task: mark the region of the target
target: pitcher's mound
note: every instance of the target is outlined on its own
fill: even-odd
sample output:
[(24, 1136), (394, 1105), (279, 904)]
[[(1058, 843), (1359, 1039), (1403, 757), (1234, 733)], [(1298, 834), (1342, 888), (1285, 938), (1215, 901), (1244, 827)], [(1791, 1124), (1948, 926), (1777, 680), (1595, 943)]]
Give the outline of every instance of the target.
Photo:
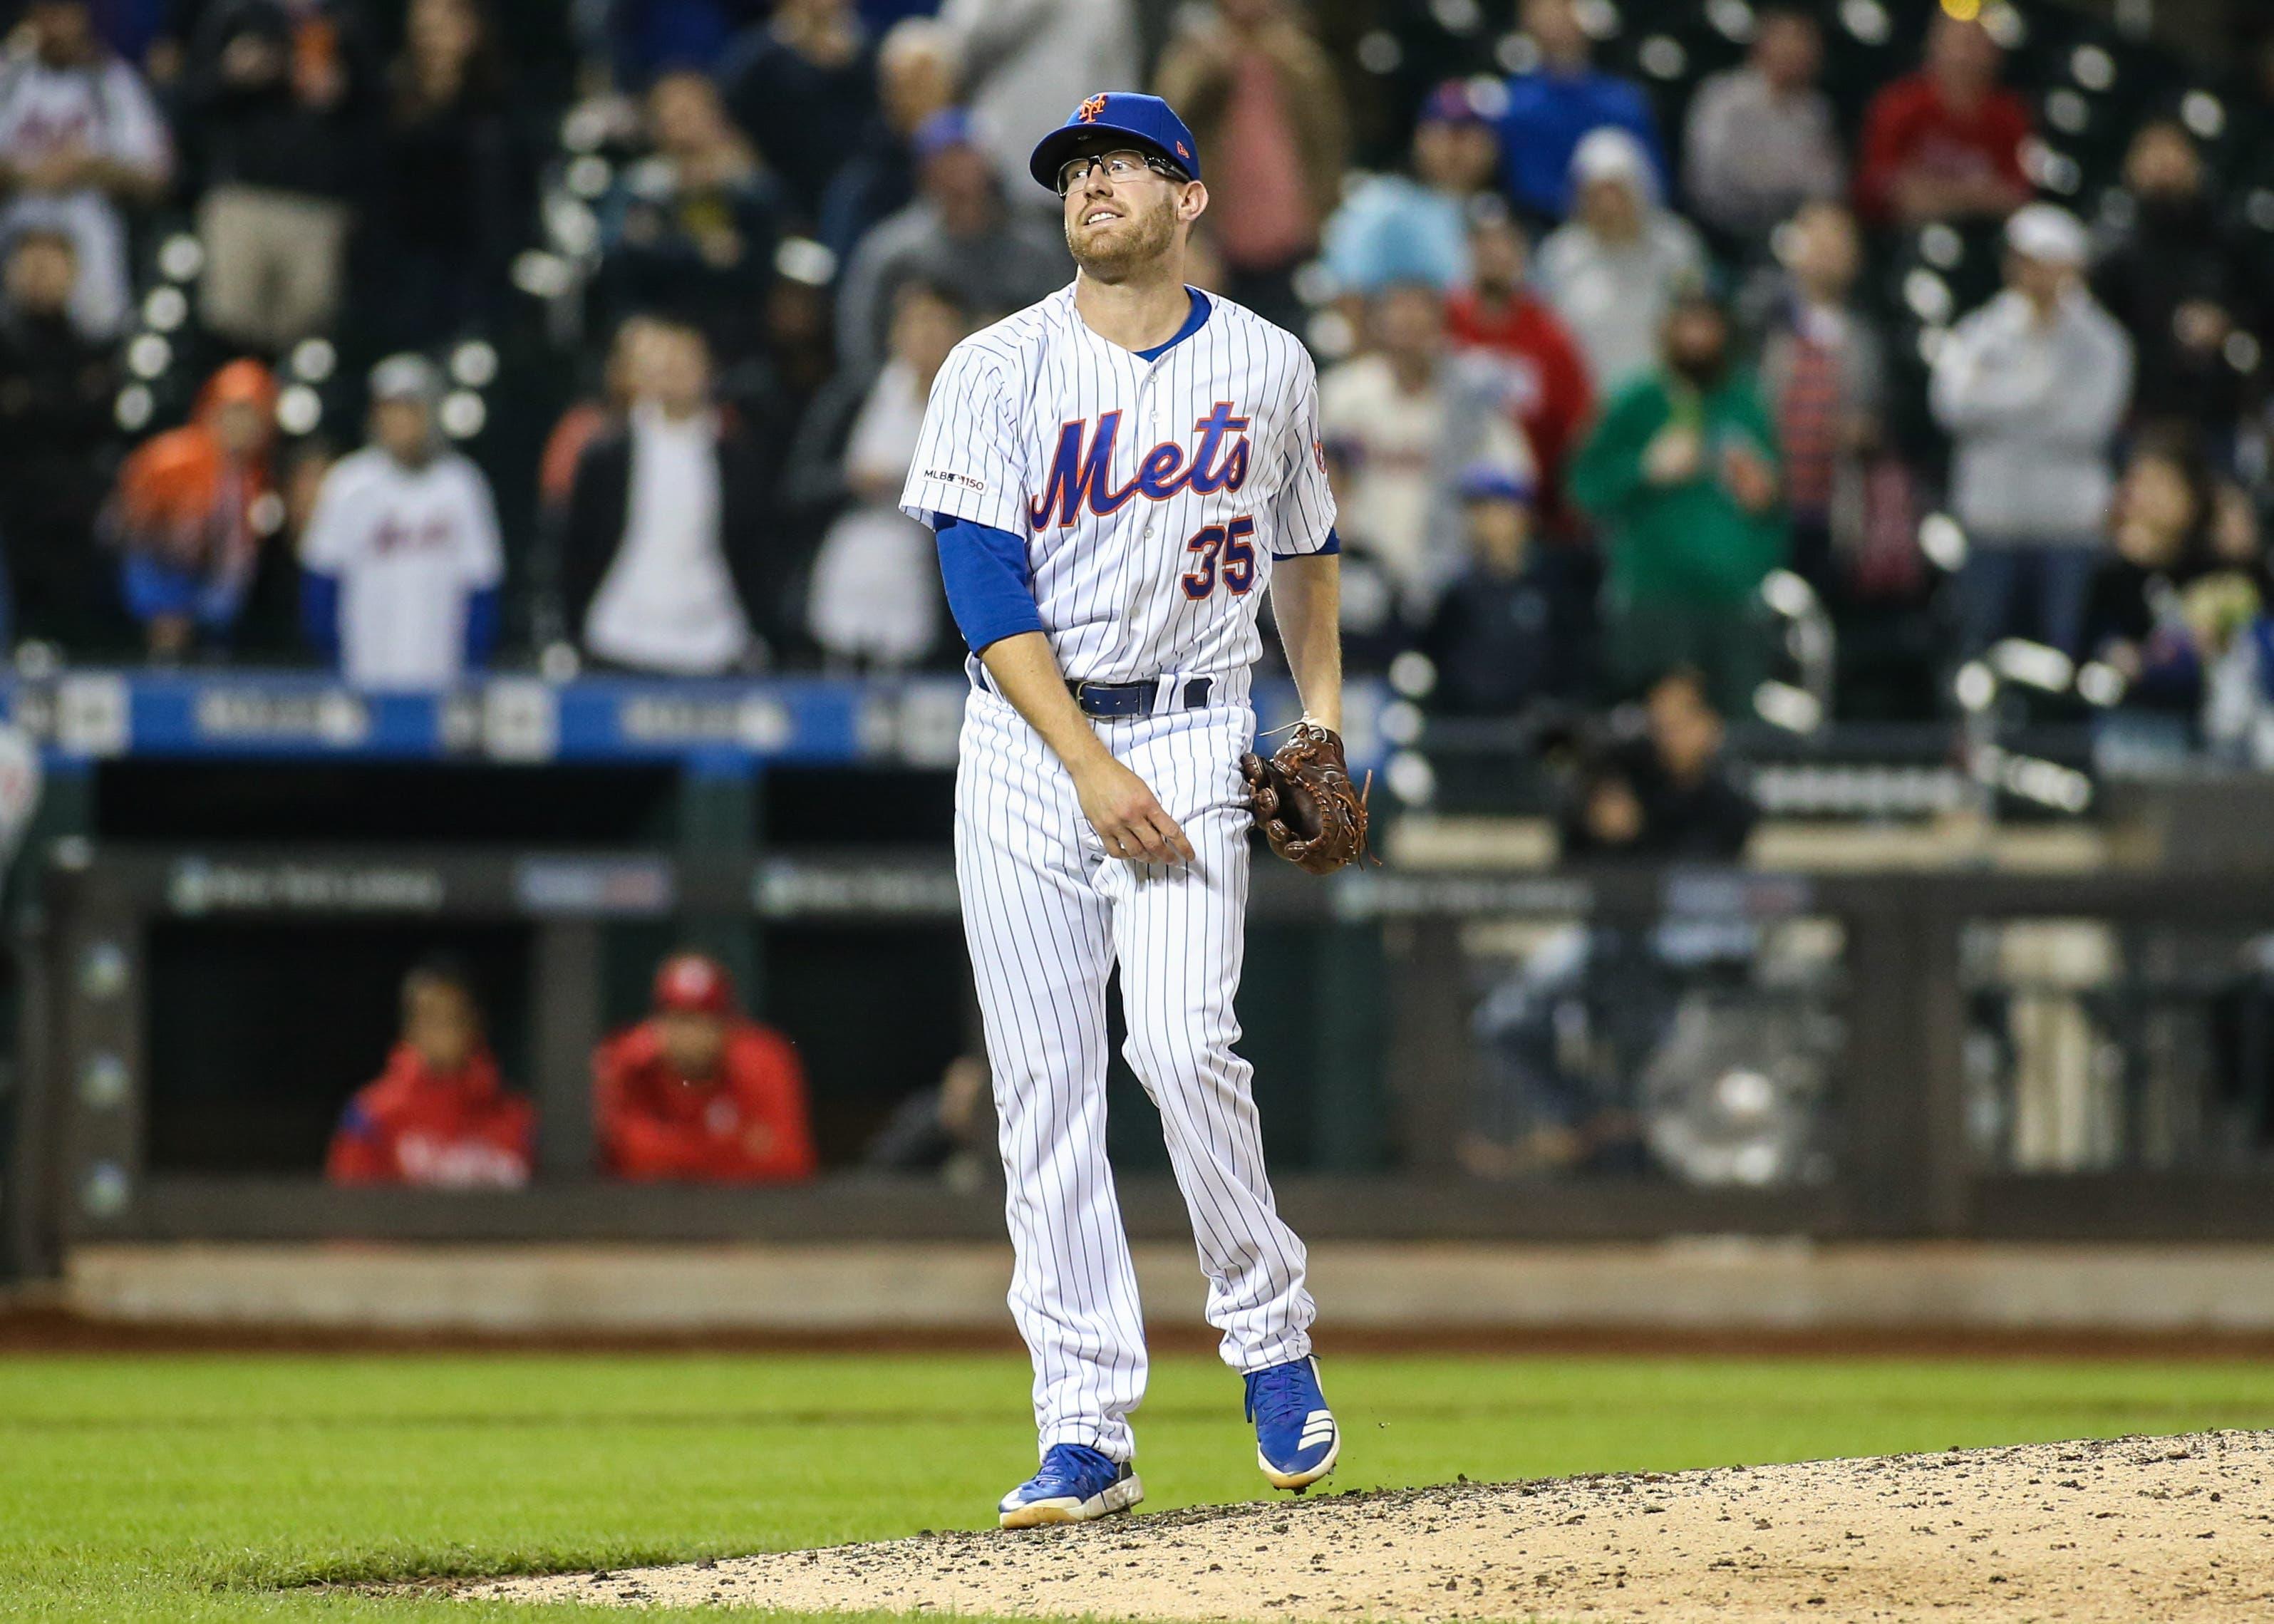
[(2127, 1624), (2274, 1619), (2274, 1432), (2222, 1432), (1869, 1459), (1359, 1494), (1158, 1514), (1021, 1533), (960, 1533), (674, 1568), (486, 1582), (464, 1592), (482, 1598), (666, 1605), (1178, 1620), (1547, 1619), (1745, 1621), (1954, 1620)]

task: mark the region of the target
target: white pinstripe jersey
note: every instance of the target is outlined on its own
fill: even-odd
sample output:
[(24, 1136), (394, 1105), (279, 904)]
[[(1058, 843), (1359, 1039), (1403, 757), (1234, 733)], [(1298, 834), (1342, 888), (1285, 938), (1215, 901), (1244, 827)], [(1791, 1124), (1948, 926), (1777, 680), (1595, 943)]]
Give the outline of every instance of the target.
[(943, 514), (1023, 537), (1038, 613), (1063, 673), (1071, 680), (1130, 682), (1163, 675), (1222, 675), (1249, 666), (1261, 652), (1255, 620), (1274, 558), (1316, 553), (1326, 545), (1336, 516), (1318, 440), (1315, 369), (1293, 335), (1215, 294), (1204, 324), (1149, 362), (1096, 334), (1077, 312), (1072, 286), (963, 340), (936, 378), (900, 506), (921, 521)]

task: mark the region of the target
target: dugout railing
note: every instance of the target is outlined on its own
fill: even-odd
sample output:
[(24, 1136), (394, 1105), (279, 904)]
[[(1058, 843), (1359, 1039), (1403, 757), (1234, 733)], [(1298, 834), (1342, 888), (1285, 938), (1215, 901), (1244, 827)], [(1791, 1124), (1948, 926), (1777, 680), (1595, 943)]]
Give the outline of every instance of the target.
[[(2274, 895), (2263, 884), (2145, 875), (2044, 877), (1996, 874), (1820, 876), (1694, 870), (1480, 875), (1348, 874), (1321, 883), (1267, 868), (1258, 872), (1254, 924), (1319, 937), (1329, 974), (1315, 1010), (1329, 1028), (1317, 1054), (1355, 1053), (1371, 1115), (1325, 1079), (1302, 1104), (1336, 1120), (1311, 1124), (1314, 1146), (1373, 1133), (1389, 1148), (1374, 1172), (1289, 1170), (1277, 1182), (1292, 1218), (1318, 1238), (1646, 1238), (1677, 1233), (2035, 1238), (2264, 1237), (2274, 1229), (2274, 1163), (2263, 1156), (2274, 1026), (2255, 970), (2274, 930)], [(629, 1186), (593, 1177), (589, 1053), (599, 1034), (601, 935), (617, 924), (743, 917), (762, 924), (818, 921), (881, 932), (953, 926), (953, 877), (938, 853), (819, 854), (694, 867), (649, 853), (195, 849), (64, 842), (51, 854), (21, 956), (26, 998), (18, 1068), (25, 1099), (5, 1192), (19, 1255), (48, 1268), (74, 1243), (104, 1240), (971, 1239), (1001, 1235), (999, 1194), (918, 1178), (840, 1172), (798, 1188)], [(152, 933), (250, 921), (283, 922), (313, 944), (328, 929), (379, 922), (496, 922), (528, 931), (529, 1083), (538, 1109), (538, 1176), (527, 1189), (480, 1193), (330, 1189), (317, 1177), (168, 1172), (147, 1157)], [(1465, 1150), (1479, 1113), (1480, 947), (1516, 941), (1527, 966), (1554, 931), (1744, 942), (1805, 924), (1833, 967), (1811, 984), (1825, 1053), (1811, 1162), (1788, 1177), (1688, 1182), (1667, 1170), (1480, 1177)], [(1185, 1232), (1181, 1203), (1165, 1175), (1123, 1179), (1132, 1231), (1164, 1239)], [(1775, 1005), (1739, 1001), (1722, 1041), (1781, 1028)], [(1379, 1032), (1330, 1030), (1369, 1019), (1363, 982), (1380, 987)], [(894, 1019), (890, 987), (878, 985), (876, 1019)]]

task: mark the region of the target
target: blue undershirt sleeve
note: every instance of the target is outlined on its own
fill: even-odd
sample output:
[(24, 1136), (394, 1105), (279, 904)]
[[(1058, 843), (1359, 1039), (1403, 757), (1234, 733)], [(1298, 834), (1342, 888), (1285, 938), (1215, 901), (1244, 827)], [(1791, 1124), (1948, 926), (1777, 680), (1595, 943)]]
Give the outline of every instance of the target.
[(945, 593), (953, 615), (966, 643), (975, 653), (1005, 637), (1044, 629), (1034, 597), (1025, 542), (1009, 532), (943, 514), (934, 514), (936, 538)]

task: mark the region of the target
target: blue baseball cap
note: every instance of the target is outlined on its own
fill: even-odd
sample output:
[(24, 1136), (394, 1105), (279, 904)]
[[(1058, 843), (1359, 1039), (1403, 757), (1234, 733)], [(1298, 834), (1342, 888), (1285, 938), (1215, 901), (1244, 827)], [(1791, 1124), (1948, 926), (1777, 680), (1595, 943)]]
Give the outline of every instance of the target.
[(1529, 505), (1535, 494), (1532, 481), (1498, 464), (1480, 462), (1470, 464), (1458, 474), (1457, 490), (1462, 501), (1505, 500)]
[(1067, 162), (1077, 156), (1131, 147), (1159, 156), (1194, 180), (1201, 178), (1197, 143), (1187, 125), (1163, 99), (1147, 94), (1124, 92), (1096, 94), (1083, 101), (1065, 122), (1038, 142), (1030, 158), (1030, 172), (1037, 183), (1057, 192), (1058, 174)]

